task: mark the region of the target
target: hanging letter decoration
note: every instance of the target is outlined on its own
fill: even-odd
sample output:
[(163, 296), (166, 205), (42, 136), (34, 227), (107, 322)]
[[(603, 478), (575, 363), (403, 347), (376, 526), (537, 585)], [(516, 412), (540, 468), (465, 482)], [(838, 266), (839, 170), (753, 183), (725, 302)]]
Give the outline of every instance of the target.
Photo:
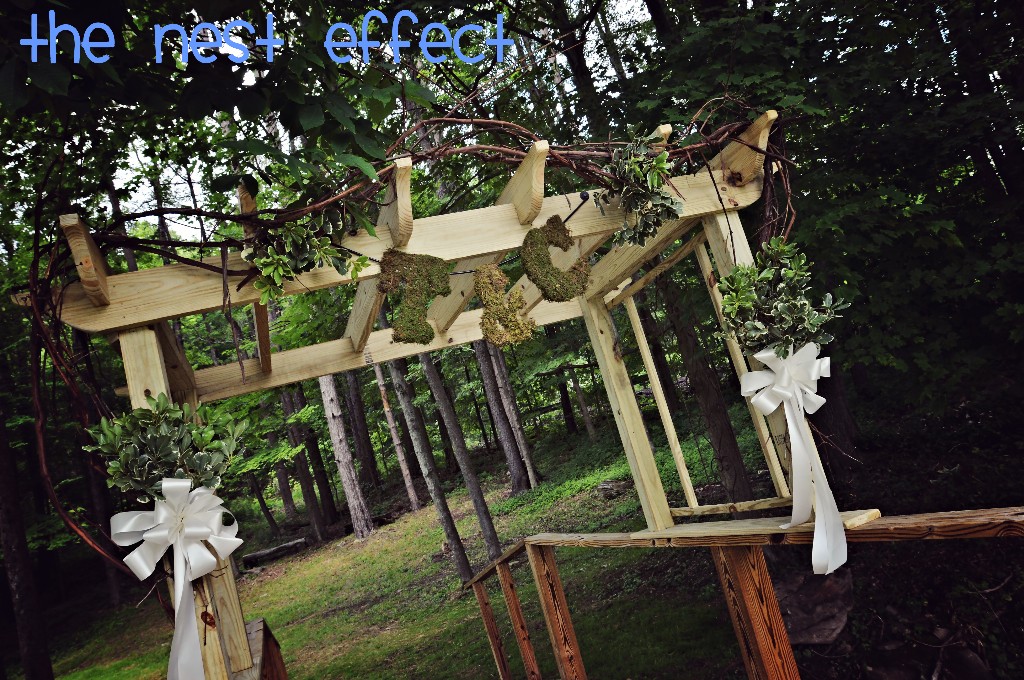
[(420, 344), (429, 344), (435, 337), (434, 328), (427, 322), (427, 313), (430, 302), (437, 296), (447, 295), (451, 292), (449, 280), (448, 264), (443, 260), (429, 255), (409, 254), (390, 248), (384, 254), (380, 263), (381, 271), (378, 281), (378, 292), (386, 294), (402, 290), (403, 298), (397, 308), (393, 324), (393, 341), (398, 342)]
[(815, 518), (812, 552), (812, 565), (815, 574), (829, 574), (843, 564), (847, 558), (845, 528), (803, 414), (815, 412), (827, 401), (816, 393), (818, 378), (830, 376), (830, 361), (828, 357), (818, 358), (819, 347), (811, 342), (794, 352), (792, 346), (786, 358), (779, 357), (774, 348), (770, 347), (755, 354), (755, 358), (766, 366), (766, 370), (751, 371), (740, 377), (742, 396), (752, 397), (751, 404), (764, 415), (769, 415), (782, 405), (784, 409), (789, 432), (792, 458), (793, 500), (791, 521), (780, 528), (788, 528), (809, 521), (813, 507)]
[(526, 235), (521, 251), (522, 262), (526, 274), (530, 281), (538, 286), (544, 299), (549, 301), (562, 302), (570, 300), (583, 294), (589, 279), (590, 266), (582, 257), (567, 271), (562, 271), (552, 264), (548, 246), (555, 246), (566, 252), (574, 245), (574, 241), (560, 216), (554, 214), (547, 221), (544, 227), (531, 229)]
[(517, 287), (506, 296), (506, 290), (509, 280), (496, 264), (481, 266), (475, 271), (475, 293), (479, 298), (483, 307), (481, 326), (484, 338), (496, 346), (502, 346), (526, 341), (531, 337), (536, 326), (532, 319), (524, 319), (519, 312), (526, 306), (522, 291)]

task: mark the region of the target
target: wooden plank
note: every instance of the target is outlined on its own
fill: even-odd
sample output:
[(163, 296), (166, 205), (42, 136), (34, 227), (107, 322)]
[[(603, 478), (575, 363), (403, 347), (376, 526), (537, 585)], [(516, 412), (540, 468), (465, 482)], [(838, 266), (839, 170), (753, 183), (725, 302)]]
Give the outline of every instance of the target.
[(171, 390), (157, 334), (152, 328), (142, 327), (119, 332), (119, 341), (132, 408), (148, 408), (147, 397), (156, 397), (162, 393), (171, 396)]
[[(801, 533), (814, 534), (814, 518), (802, 524), (784, 529), (780, 527), (780, 522), (785, 522), (787, 518), (771, 517), (739, 520), (729, 520), (676, 525), (666, 529), (654, 530), (643, 530), (632, 535), (639, 538), (670, 538), (691, 539), (697, 541), (717, 537), (775, 534), (790, 534)], [(840, 513), (844, 526), (848, 529), (863, 525), (880, 517), (881, 513), (876, 509), (848, 511)]]
[[(96, 308), (87, 297), (80, 283), (70, 284), (65, 291), (61, 317), (64, 322), (77, 328), (96, 333), (142, 325), (162, 320), (220, 309), (223, 303), (223, 283), (221, 274), (182, 264), (174, 264), (107, 277), (111, 305)], [(451, 262), (467, 258), (518, 249), (531, 225), (522, 225), (513, 205), (498, 205), (462, 212), (419, 219), (404, 252), (432, 255)], [(695, 218), (721, 210), (720, 191), (706, 171), (692, 176), (674, 178), (673, 183), (686, 198), (684, 218)], [(575, 238), (609, 235), (621, 226), (623, 215), (616, 206), (606, 206), (604, 215), (590, 200), (582, 206), (568, 225)], [(285, 296), (353, 283), (352, 274), (339, 275), (333, 268), (320, 268), (283, 283)], [(346, 247), (378, 260), (392, 244), (391, 233), (381, 232), (375, 237), (361, 230), (355, 236), (346, 235), (343, 242)], [(545, 197), (535, 221), (544, 221), (553, 214), (566, 214), (566, 206), (575, 206), (579, 201), (578, 194)], [(728, 188), (739, 208), (755, 202), (760, 196), (760, 181), (756, 180), (740, 188)], [(249, 283), (236, 292), (237, 277), (230, 280), (232, 306), (258, 302), (261, 293)], [(237, 252), (228, 255), (228, 268), (246, 271), (250, 266)], [(359, 274), (360, 281), (379, 276), (379, 266), (372, 264)], [(219, 268), (222, 262), (219, 256), (204, 259), (207, 263)]]
[(712, 169), (719, 171), (726, 182), (737, 187), (750, 181), (762, 170), (765, 156), (756, 149), (766, 149), (771, 128), (778, 116), (776, 111), (770, 109), (756, 119), (739, 137), (745, 144), (734, 142), (727, 145), (711, 164)]
[(542, 611), (549, 634), (559, 674), (562, 680), (584, 680), (587, 676), (583, 663), (553, 551), (552, 547), (527, 544), (527, 553), (539, 596)]
[(673, 253), (642, 276), (629, 284), (608, 303), (608, 308), (612, 309), (629, 299), (652, 282), (659, 276), (696, 250), (699, 250), (706, 238), (702, 231), (694, 236), (686, 243), (676, 249)]
[(253, 315), (256, 334), (258, 357), (262, 372), (269, 373), (272, 369), (272, 354), (270, 337), (269, 316), (267, 307), (257, 302), (253, 306)]
[(189, 402), (189, 397), (195, 389), (195, 381), (194, 372), (186, 357), (183, 349), (169, 323), (165, 321), (154, 324), (153, 328), (156, 334), (167, 375), (171, 395), (177, 403)]
[(253, 658), (247, 638), (244, 618), (230, 561), (218, 559), (218, 566), (203, 580), (207, 581), (207, 591), (210, 595), (216, 619), (216, 632), (223, 642), (224, 653), (229, 671), (236, 674), (253, 668)]
[(792, 680), (800, 677), (761, 546), (711, 547), (712, 555), (724, 592), (748, 677), (759, 680)]
[[(245, 627), (247, 639), (252, 657), (254, 662), (253, 668), (246, 672), (251, 676), (243, 679), (245, 680), (260, 680), (263, 668), (264, 636), (264, 629), (265, 623), (263, 619), (258, 619), (247, 623)], [(241, 674), (233, 674), (233, 680), (243, 680)]]
[(254, 666), (252, 671), (236, 674), (235, 680), (287, 680), (288, 676), (278, 642), (263, 619), (249, 622), (246, 626), (247, 635), (254, 660)]
[(592, 345), (596, 355), (619, 433), (630, 467), (648, 526), (652, 529), (666, 529), (674, 524), (642, 417), (627, 370), (615, 347), (615, 334), (610, 313), (601, 300), (587, 300), (580, 298), (579, 303)]
[(414, 224), (411, 201), (411, 183), (412, 161), (410, 157), (406, 156), (395, 159), (395, 168), (387, 188), (383, 206), (380, 211), (377, 227), (386, 226), (391, 235), (394, 247), (402, 247), (408, 244), (413, 232)]
[[(438, 330), (443, 332), (451, 327), (470, 302), (474, 295), (475, 279), (474, 274), (451, 275), (450, 280), (451, 294), (435, 298), (428, 309), (427, 319), (433, 323)], [(462, 259), (456, 263), (453, 272), (470, 272), (486, 265), (499, 263), (504, 259), (506, 252), (496, 253)]]
[(464, 589), (468, 589), (473, 585), (488, 578), (494, 573), (499, 564), (506, 563), (525, 549), (525, 542), (519, 541), (506, 549), (504, 553), (481, 569), (467, 582), (463, 586)]
[(645, 369), (648, 379), (666, 435), (667, 441), (675, 463), (687, 504), (691, 508), (695, 508), (699, 505), (681, 448), (659, 375), (633, 298), (628, 296), (624, 303)]
[(530, 636), (529, 629), (524, 616), (510, 567), (507, 562), (499, 562), (496, 568), (497, 574), (521, 656), (524, 666), (525, 673), (528, 680), (540, 680), (541, 676), (535, 653)]
[[(209, 579), (204, 577), (193, 582), (193, 596), (195, 600), (195, 611), (205, 680), (229, 680), (230, 674), (222, 638), (219, 633), (213, 600), (209, 587)], [(213, 625), (209, 625), (202, 619), (205, 613), (213, 616)]]
[(110, 295), (107, 283), (107, 263), (90, 234), (89, 229), (80, 218), (78, 214), (65, 214), (59, 216), (59, 224), (69, 244), (78, 274), (81, 286), (88, 300), (95, 306), (106, 306), (110, 304)]
[(358, 285), (344, 334), (343, 339), (351, 343), (352, 352), (362, 352), (372, 331), (385, 297), (378, 289), (376, 279), (361, 279)]
[(775, 497), (746, 501), (708, 505), (703, 505), (695, 507), (671, 508), (672, 517), (695, 517), (719, 514), (728, 514), (778, 508), (792, 506), (792, 497)]
[(504, 646), (484, 584), (477, 582), (472, 587), (477, 599), (495, 663), (501, 680), (511, 680), (512, 676)]

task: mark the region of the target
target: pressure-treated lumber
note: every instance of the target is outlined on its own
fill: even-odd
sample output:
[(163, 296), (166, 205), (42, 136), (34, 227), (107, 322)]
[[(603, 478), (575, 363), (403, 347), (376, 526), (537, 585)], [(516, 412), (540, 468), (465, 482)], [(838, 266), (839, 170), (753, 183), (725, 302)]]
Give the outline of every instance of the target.
[(500, 584), (524, 667), (525, 675), (528, 680), (540, 680), (541, 675), (529, 631), (516, 588), (510, 567), (507, 562), (500, 562), (496, 568), (497, 575)]
[[(496, 201), (495, 205), (513, 205), (521, 225), (531, 225), (542, 207), (544, 198), (544, 172), (549, 146), (547, 141), (539, 140), (533, 144)], [(435, 299), (428, 309), (427, 318), (435, 323), (440, 331), (448, 330), (473, 297), (475, 279), (470, 273), (450, 277), (451, 294)], [(462, 259), (455, 263), (454, 272), (474, 271), (483, 266), (500, 262), (505, 257), (505, 251)]]
[(148, 408), (147, 397), (156, 397), (160, 394), (167, 394), (170, 398), (171, 391), (162, 353), (156, 331), (148, 327), (143, 327), (120, 332), (118, 337), (127, 381), (127, 386), (132, 408)]
[(701, 231), (663, 260), (640, 277), (630, 283), (608, 303), (608, 308), (613, 309), (620, 304), (631, 298), (638, 292), (647, 286), (662, 274), (695, 251), (699, 251), (706, 239), (703, 231)]
[(269, 318), (269, 312), (266, 306), (256, 302), (253, 306), (253, 315), (256, 334), (258, 357), (262, 372), (268, 373), (272, 370), (272, 366)]
[(559, 674), (562, 680), (584, 680), (587, 676), (580, 653), (579, 646), (568, 608), (552, 547), (527, 544), (527, 552), (552, 646)]
[(792, 497), (776, 497), (730, 503), (725, 503), (709, 505), (701, 505), (694, 507), (671, 508), (672, 517), (694, 517), (718, 514), (728, 514), (787, 507), (792, 505)]
[(477, 599), (495, 663), (501, 680), (511, 680), (512, 676), (504, 646), (484, 584), (479, 582), (473, 584), (472, 588)]
[(668, 444), (675, 463), (687, 504), (691, 509), (699, 505), (675, 428), (672, 415), (669, 409), (662, 385), (634, 300), (630, 296), (624, 303), (645, 369), (650, 387), (665, 431)]
[(246, 624), (247, 637), (253, 657), (254, 663), (253, 668), (243, 674), (234, 674), (231, 680), (287, 680), (287, 672), (285, 668), (279, 645), (263, 619), (257, 619)]
[(105, 306), (110, 304), (110, 296), (107, 284), (107, 266), (106, 261), (89, 233), (89, 229), (80, 218), (78, 214), (66, 214), (59, 216), (59, 223), (70, 247), (82, 289), (93, 306)]
[(344, 333), (342, 337), (350, 343), (353, 352), (362, 352), (372, 331), (385, 297), (383, 293), (379, 292), (376, 279), (360, 279)]
[(172, 396), (177, 403), (189, 402), (194, 404), (192, 397), (195, 390), (195, 381), (194, 372), (177, 337), (168, 322), (164, 321), (154, 324), (153, 328), (156, 334), (165, 369), (170, 390), (169, 396)]
[(465, 589), (480, 581), (487, 579), (496, 571), (497, 565), (508, 562), (514, 557), (525, 550), (525, 545), (524, 541), (518, 541), (507, 549), (497, 558), (489, 563), (475, 574), (472, 579), (465, 583), (463, 587)]
[[(780, 524), (787, 522), (787, 518), (772, 517), (740, 520), (728, 520), (677, 525), (669, 528), (654, 530), (650, 529), (634, 533), (633, 536), (641, 538), (661, 538), (705, 540), (714, 537), (731, 537), (769, 533), (814, 533), (814, 519), (799, 525), (782, 529)], [(876, 509), (848, 511), (840, 513), (844, 526), (848, 529), (863, 525), (880, 517), (881, 513)]]
[(734, 142), (726, 146), (721, 153), (709, 164), (713, 169), (718, 171), (728, 184), (738, 186), (750, 181), (763, 168), (764, 154), (760, 151), (766, 149), (771, 128), (778, 116), (776, 111), (770, 110), (759, 116), (739, 137), (743, 143)]
[(712, 557), (721, 582), (748, 677), (754, 680), (796, 680), (800, 677), (761, 546), (711, 547)]
[(629, 464), (648, 527), (652, 529), (666, 529), (674, 524), (642, 417), (627, 370), (615, 347), (615, 335), (612, 318), (603, 301), (579, 298), (579, 303), (607, 392), (616, 424)]
[(253, 658), (247, 638), (245, 625), (230, 561), (218, 559), (217, 567), (204, 580), (211, 603), (218, 635), (222, 642), (223, 652), (229, 672), (236, 675), (253, 667)]

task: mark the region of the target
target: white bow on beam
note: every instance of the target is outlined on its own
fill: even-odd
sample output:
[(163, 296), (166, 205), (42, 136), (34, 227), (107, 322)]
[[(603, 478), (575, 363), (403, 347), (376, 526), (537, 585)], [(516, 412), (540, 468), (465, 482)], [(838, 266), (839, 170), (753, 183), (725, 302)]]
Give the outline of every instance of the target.
[(784, 404), (790, 440), (793, 487), (793, 501), (791, 521), (780, 528), (788, 528), (809, 521), (813, 507), (815, 514), (812, 560), (814, 574), (829, 574), (847, 560), (845, 528), (816, 449), (813, 444), (804, 417), (805, 413), (814, 413), (827, 401), (816, 393), (818, 378), (830, 376), (830, 361), (828, 357), (818, 358), (819, 348), (812, 342), (781, 359), (771, 347), (753, 355), (768, 369), (749, 372), (740, 378), (741, 390), (759, 412), (767, 416)]
[(112, 539), (117, 545), (126, 546), (143, 541), (124, 561), (141, 581), (149, 577), (168, 548), (173, 548), (175, 626), (168, 669), (168, 680), (194, 680), (204, 675), (193, 594), (185, 585), (209, 573), (217, 566), (218, 558), (225, 559), (244, 542), (237, 538), (237, 521), (229, 526), (223, 526), (223, 514), (227, 512), (221, 500), (204, 486), (191, 491), (191, 480), (166, 478), (161, 483), (164, 500), (156, 500), (154, 510), (125, 512), (114, 515), (111, 520)]

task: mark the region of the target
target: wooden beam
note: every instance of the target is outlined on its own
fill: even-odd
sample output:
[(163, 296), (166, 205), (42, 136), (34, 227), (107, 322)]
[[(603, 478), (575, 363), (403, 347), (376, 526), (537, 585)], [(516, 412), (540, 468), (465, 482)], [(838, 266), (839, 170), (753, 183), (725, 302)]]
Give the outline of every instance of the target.
[[(72, 326), (95, 333), (148, 324), (156, 321), (221, 309), (223, 302), (223, 282), (221, 273), (181, 264), (171, 265), (110, 276), (107, 280), (111, 305), (96, 308), (87, 297), (80, 283), (70, 284), (63, 293), (62, 320)], [(416, 228), (404, 250), (410, 253), (432, 255), (451, 262), (467, 258), (519, 249), (530, 226), (521, 224), (513, 205), (497, 205), (458, 213), (416, 219)], [(707, 172), (672, 180), (686, 198), (684, 217), (697, 217), (721, 210), (720, 192)], [(607, 206), (604, 215), (590, 200), (580, 208), (568, 225), (574, 237), (606, 237), (621, 226), (623, 215), (616, 206)], [(293, 295), (353, 283), (352, 274), (339, 275), (333, 268), (319, 268), (283, 283), (284, 295)], [(391, 233), (380, 232), (377, 238), (362, 230), (354, 236), (346, 236), (343, 242), (346, 247), (378, 260), (392, 244)], [(579, 201), (578, 194), (546, 197), (535, 221), (544, 221), (553, 214), (566, 215), (566, 206), (575, 206)], [(229, 280), (232, 306), (254, 303), (260, 299), (260, 292), (250, 283), (235, 291), (237, 278)], [(737, 208), (753, 203), (760, 195), (760, 181), (754, 181), (738, 189), (728, 188), (737, 202)], [(248, 270), (252, 265), (242, 260), (240, 253), (230, 253), (227, 265), (232, 270)], [(358, 274), (360, 282), (379, 276), (379, 266), (372, 264)], [(218, 256), (203, 260), (219, 270), (221, 262)]]
[[(531, 225), (543, 206), (544, 194), (544, 169), (549, 146), (547, 141), (541, 140), (533, 144), (496, 201), (496, 205), (512, 205), (522, 225)], [(447, 330), (472, 299), (475, 281), (474, 276), (466, 274), (451, 277), (451, 294), (435, 299), (428, 310), (427, 318), (433, 321), (440, 330)], [(484, 265), (499, 263), (505, 257), (505, 251), (458, 260), (453, 271), (473, 271)]]
[(149, 408), (147, 397), (156, 397), (162, 393), (171, 396), (171, 390), (164, 361), (156, 331), (148, 327), (142, 327), (119, 332), (119, 341), (132, 408)]
[(745, 501), (708, 505), (702, 505), (694, 507), (671, 508), (672, 517), (699, 517), (718, 514), (730, 514), (792, 506), (792, 497), (776, 497)]
[[(786, 518), (770, 517), (763, 518), (736, 520), (727, 520), (676, 525), (665, 529), (636, 532), (633, 536), (641, 538), (687, 538), (699, 541), (713, 537), (738, 537), (768, 533), (778, 534), (801, 533), (814, 533), (814, 519), (799, 525), (783, 528), (778, 524)], [(848, 529), (863, 525), (879, 518), (881, 513), (876, 509), (847, 511), (840, 513), (844, 526)]]
[(504, 646), (485, 587), (483, 583), (475, 583), (472, 587), (480, 608), (482, 618), (496, 665), (498, 671), (498, 675), (501, 680), (511, 680), (512, 676)]
[(719, 575), (748, 677), (759, 680), (798, 680), (800, 676), (761, 546), (711, 547), (712, 557)]
[(578, 641), (573, 626), (552, 547), (527, 544), (527, 553), (539, 596), (542, 610), (551, 641), (558, 670), (562, 680), (585, 680), (587, 676), (580, 653)]
[(541, 680), (541, 675), (527, 624), (516, 589), (510, 566), (507, 562), (501, 562), (497, 564), (496, 571), (509, 614), (514, 633), (523, 663), (527, 680)]
[(656, 366), (633, 298), (629, 296), (624, 303), (646, 372), (648, 380), (666, 435), (667, 441), (674, 460), (687, 504), (691, 509), (699, 506), (682, 451)]
[(269, 315), (267, 306), (257, 303), (253, 303), (253, 317), (256, 334), (258, 357), (262, 372), (269, 373), (272, 369), (272, 353), (270, 337)]
[(78, 214), (65, 214), (59, 216), (59, 224), (69, 244), (79, 277), (80, 284), (85, 295), (94, 307), (106, 306), (110, 304), (110, 295), (107, 283), (107, 263), (90, 234), (89, 229), (80, 218)]
[(638, 292), (647, 286), (659, 276), (696, 250), (705, 242), (705, 235), (701, 232), (692, 237), (689, 241), (679, 247), (668, 257), (647, 272), (642, 276), (629, 284), (608, 303), (608, 308), (613, 309), (626, 300), (631, 298)]
[(386, 226), (390, 233), (392, 242), (395, 247), (402, 247), (408, 244), (413, 233), (413, 217), (411, 201), (411, 183), (412, 161), (410, 157), (406, 156), (395, 159), (395, 169), (389, 182), (384, 201), (377, 223), (378, 227)]
[(196, 386), (194, 372), (176, 336), (168, 322), (164, 321), (154, 324), (153, 328), (156, 334), (166, 373), (170, 391), (168, 395), (177, 403), (189, 403), (195, 406), (197, 402)]
[(629, 464), (648, 527), (652, 529), (666, 529), (674, 524), (659, 474), (650, 442), (627, 370), (616, 348), (615, 333), (611, 316), (602, 300), (586, 300), (580, 297), (579, 302), (594, 352), (597, 357), (601, 373), (618, 430)]
[(385, 295), (379, 292), (376, 279), (361, 279), (356, 291), (344, 334), (342, 338), (350, 343), (352, 351), (359, 353), (364, 349), (372, 331), (383, 303)]
[(760, 116), (737, 138), (742, 141), (729, 143), (710, 165), (714, 169), (719, 171), (726, 182), (731, 185), (738, 186), (747, 183), (763, 171), (764, 154), (757, 149), (766, 149), (771, 128), (778, 116), (776, 111), (770, 110)]

